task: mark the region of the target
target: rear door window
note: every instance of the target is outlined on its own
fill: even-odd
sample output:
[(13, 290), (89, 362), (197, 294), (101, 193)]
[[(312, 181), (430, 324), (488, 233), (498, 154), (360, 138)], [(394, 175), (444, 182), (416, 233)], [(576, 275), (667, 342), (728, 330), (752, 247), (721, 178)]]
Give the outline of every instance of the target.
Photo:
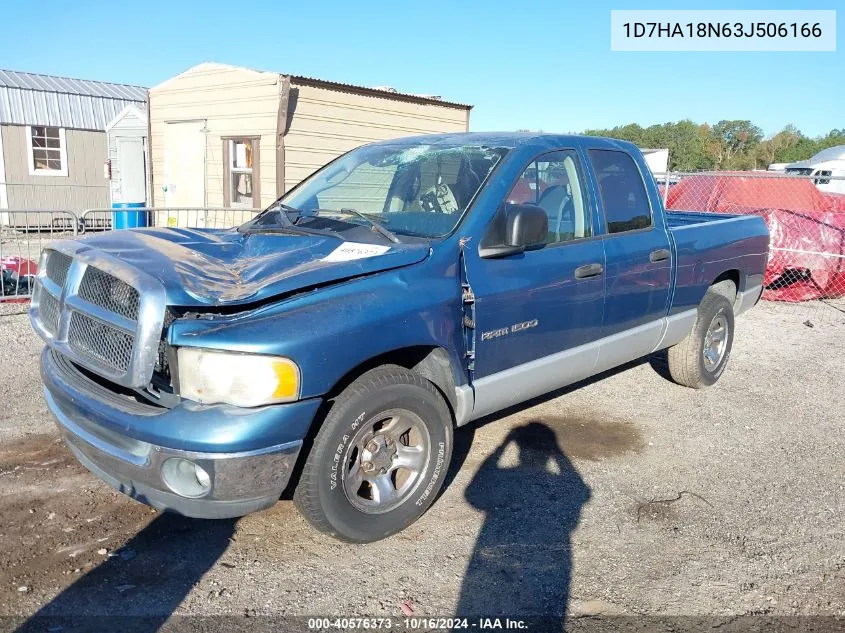
[(608, 233), (612, 234), (647, 228), (652, 225), (651, 209), (643, 180), (639, 170), (630, 155), (623, 151), (590, 149), (589, 156), (599, 184), (599, 188), (606, 220)]

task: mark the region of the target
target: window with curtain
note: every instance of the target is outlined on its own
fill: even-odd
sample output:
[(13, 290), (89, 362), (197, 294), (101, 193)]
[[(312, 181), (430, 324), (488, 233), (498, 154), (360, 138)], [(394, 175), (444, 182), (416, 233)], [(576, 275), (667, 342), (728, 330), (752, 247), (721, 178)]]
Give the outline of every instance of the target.
[(30, 126), (30, 173), (34, 175), (67, 175), (64, 128), (45, 126)]
[(229, 174), (230, 202), (232, 206), (243, 207), (258, 207), (258, 201), (254, 197), (254, 147), (252, 139), (230, 139), (229, 144)]

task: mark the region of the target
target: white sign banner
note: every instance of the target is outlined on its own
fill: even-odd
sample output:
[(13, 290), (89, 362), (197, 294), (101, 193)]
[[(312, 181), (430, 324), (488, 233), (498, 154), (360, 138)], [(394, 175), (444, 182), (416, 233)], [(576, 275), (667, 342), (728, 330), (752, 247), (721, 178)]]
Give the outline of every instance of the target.
[(375, 245), (362, 243), (344, 242), (322, 260), (329, 262), (338, 262), (354, 260), (382, 255), (389, 250), (390, 247), (385, 245)]

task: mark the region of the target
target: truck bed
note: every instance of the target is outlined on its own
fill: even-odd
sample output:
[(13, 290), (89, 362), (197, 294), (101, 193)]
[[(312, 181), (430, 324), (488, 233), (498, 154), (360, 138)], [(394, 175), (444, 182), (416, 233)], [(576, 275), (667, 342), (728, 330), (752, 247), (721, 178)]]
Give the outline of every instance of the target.
[(765, 222), (761, 216), (677, 211), (666, 211), (665, 216), (670, 237), (674, 243), (677, 260), (675, 287), (671, 313), (694, 309), (701, 300), (707, 288), (726, 268), (738, 271), (760, 271), (754, 275), (740, 275), (740, 291), (744, 291), (753, 286), (762, 284), (767, 257), (769, 236)]
[(672, 229), (686, 227), (691, 225), (716, 223), (730, 221), (744, 216), (734, 214), (714, 213), (687, 211), (679, 211), (665, 210), (667, 228)]

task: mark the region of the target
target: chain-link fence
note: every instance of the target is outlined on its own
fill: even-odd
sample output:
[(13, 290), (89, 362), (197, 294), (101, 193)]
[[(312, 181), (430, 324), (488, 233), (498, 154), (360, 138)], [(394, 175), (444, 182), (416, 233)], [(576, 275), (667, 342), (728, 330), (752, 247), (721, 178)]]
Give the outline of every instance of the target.
[(800, 303), (806, 309), (808, 318), (845, 315), (845, 178), (826, 175), (822, 177), (771, 172), (710, 172), (694, 173), (672, 172), (656, 176), (667, 209), (735, 214), (754, 214), (764, 218), (771, 233), (770, 254), (764, 282), (765, 288), (763, 296), (764, 300)]

